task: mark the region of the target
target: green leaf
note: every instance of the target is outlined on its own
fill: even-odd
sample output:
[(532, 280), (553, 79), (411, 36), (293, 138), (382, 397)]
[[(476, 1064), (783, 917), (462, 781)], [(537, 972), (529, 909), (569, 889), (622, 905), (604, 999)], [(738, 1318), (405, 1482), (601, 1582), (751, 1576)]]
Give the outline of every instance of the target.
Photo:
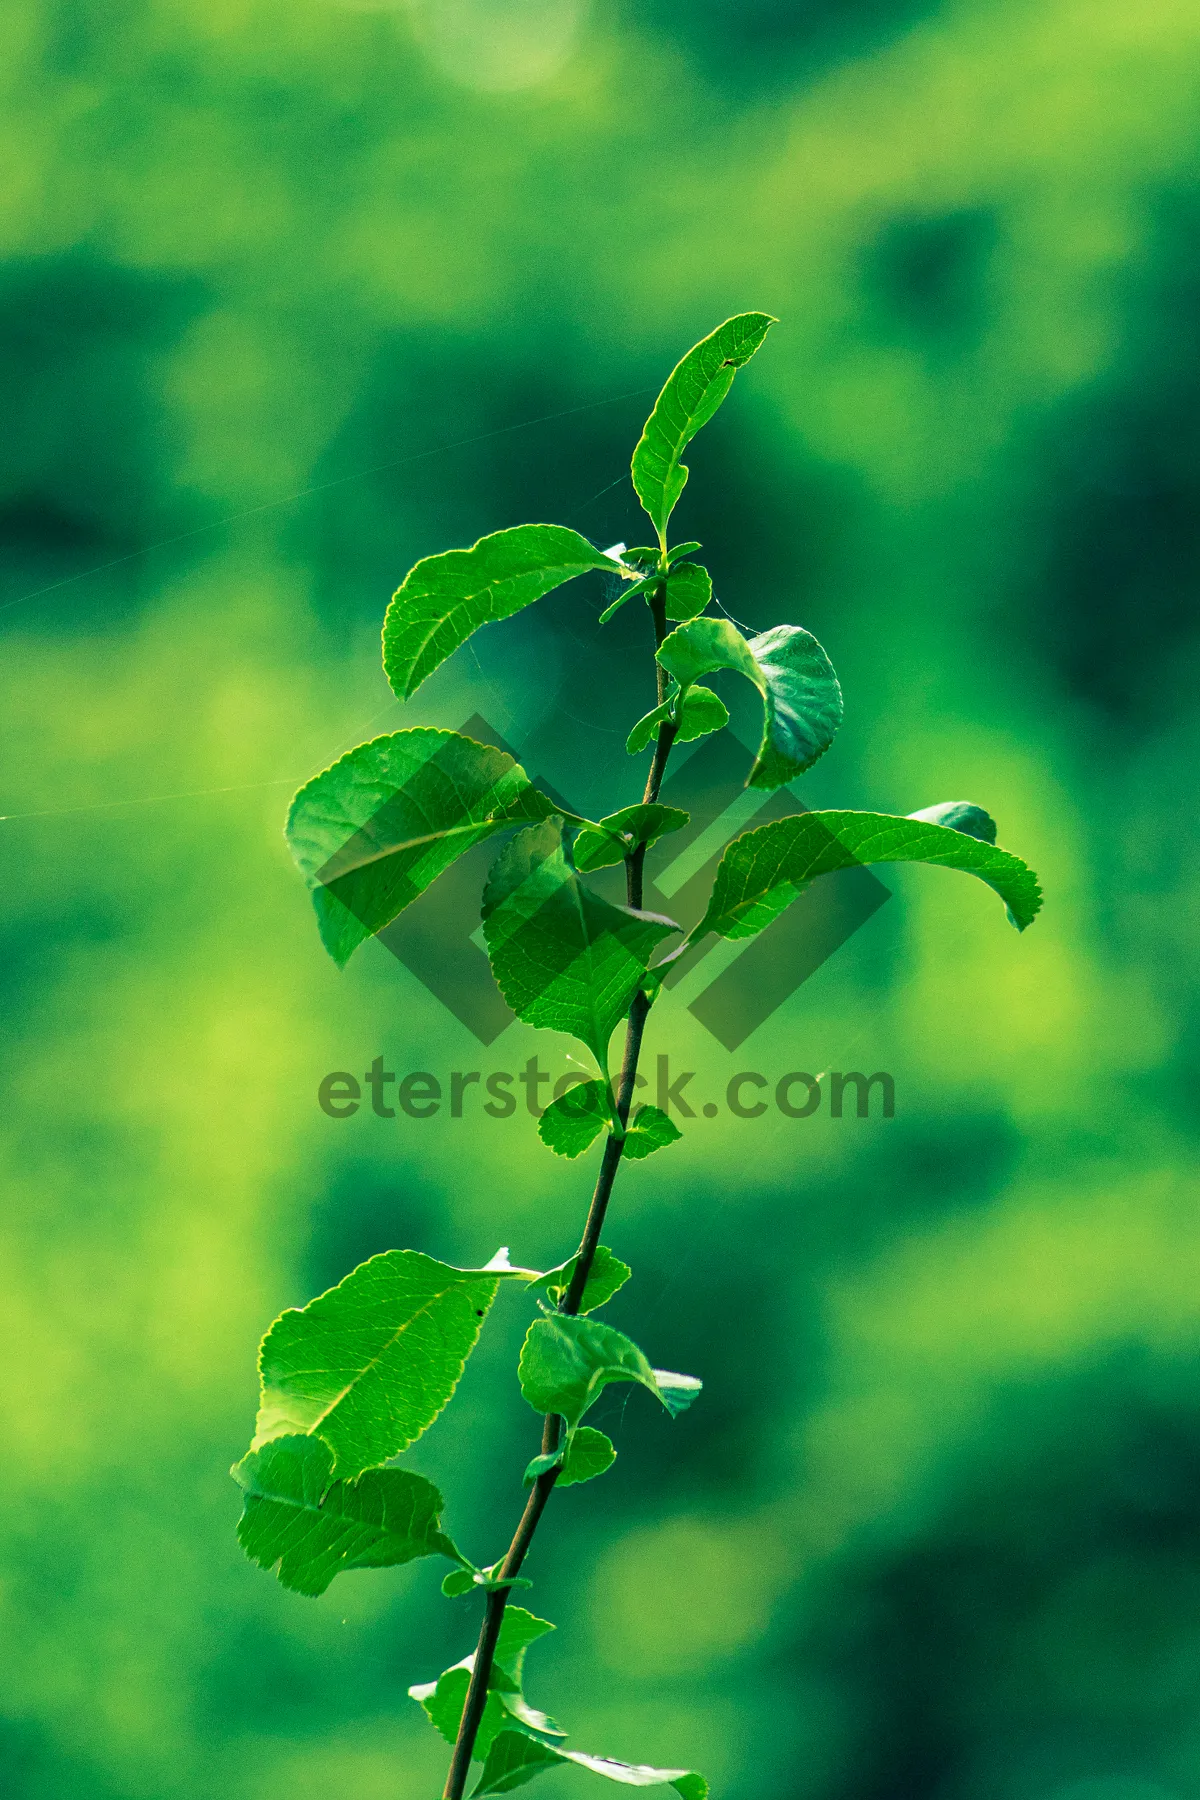
[(609, 1758), (599, 1757), (579, 1752), (562, 1752), (564, 1759), (595, 1774), (604, 1776), (623, 1785), (641, 1787), (664, 1785), (672, 1787), (682, 1796), (682, 1800), (706, 1800), (708, 1788), (703, 1777), (692, 1771), (661, 1769), (645, 1765), (632, 1765)]
[(518, 833), (494, 865), (483, 896), (483, 928), (493, 972), (505, 1000), (523, 1022), (569, 1033), (589, 1047), (601, 1068), (606, 1068), (608, 1043), (613, 1029), (626, 1013), (657, 945), (680, 927), (662, 916), (613, 905), (588, 889), (565, 859), (559, 825), (549, 821)]
[(682, 1134), (666, 1113), (653, 1105), (642, 1105), (635, 1113), (626, 1135), (623, 1158), (637, 1160), (644, 1159), (658, 1149), (681, 1139)]
[(668, 568), (672, 566), (680, 559), (689, 556), (703, 547), (699, 541), (688, 541), (671, 547), (667, 553)]
[(643, 506), (661, 535), (683, 490), (689, 472), (680, 459), (687, 444), (716, 411), (730, 389), (735, 374), (755, 353), (775, 320), (768, 314), (751, 312), (729, 319), (687, 353), (668, 378), (632, 456), (632, 482)]
[(650, 844), (666, 833), (680, 829), (689, 823), (690, 815), (685, 811), (658, 803), (638, 803), (618, 810), (578, 833), (573, 848), (573, 860), (579, 872), (588, 872), (620, 862), (628, 852), (640, 844)]
[(525, 1470), (524, 1485), (528, 1486), (555, 1467), (560, 1467), (557, 1486), (576, 1485), (594, 1478), (607, 1470), (616, 1459), (616, 1450), (605, 1433), (587, 1426), (579, 1426), (556, 1451), (540, 1455), (531, 1461)]
[(675, 741), (688, 742), (723, 728), (729, 722), (729, 713), (719, 696), (704, 685), (690, 686), (683, 696), (680, 708), (680, 722)]
[(500, 1256), (485, 1270), (462, 1270), (411, 1250), (393, 1250), (372, 1258), (302, 1309), (285, 1311), (269, 1329), (260, 1349), (261, 1399), (252, 1451), (285, 1434), (316, 1434), (333, 1450), (337, 1475), (348, 1479), (399, 1454), (424, 1431), (450, 1399), (502, 1277), (516, 1275), (528, 1281), (533, 1271), (515, 1270)]
[(609, 1382), (636, 1381), (658, 1396), (651, 1366), (639, 1348), (620, 1331), (592, 1320), (558, 1315), (535, 1321), (529, 1329), (519, 1362), (519, 1377), (523, 1395), (537, 1413), (562, 1415), (570, 1429), (575, 1427)]
[(285, 830), (290, 851), (311, 886), (323, 943), (338, 965), (343, 967), (355, 948), (389, 923), (462, 853), (509, 825), (544, 818), (552, 807), (508, 754), (450, 731), (414, 728), (360, 745), (302, 787), (291, 804)]
[(522, 1588), (527, 1589), (533, 1586), (532, 1580), (521, 1577), (504, 1577), (501, 1573), (503, 1558), (483, 1569), (474, 1571), (473, 1584), (487, 1591)]
[(459, 1597), (473, 1590), (491, 1591), (501, 1588), (529, 1588), (533, 1585), (530, 1580), (520, 1577), (502, 1579), (499, 1574), (500, 1562), (479, 1570), (462, 1558), (463, 1566), (453, 1571), (443, 1579), (442, 1593), (449, 1598)]
[[(482, 1760), (497, 1732), (518, 1722), (522, 1728), (558, 1737), (565, 1735), (551, 1717), (528, 1706), (522, 1691), (524, 1657), (528, 1646), (555, 1627), (511, 1602), (504, 1612), (489, 1683), (489, 1692), (474, 1752)], [(452, 1745), (456, 1740), (475, 1659), (473, 1652), (433, 1682), (409, 1687), (409, 1695), (420, 1703), (439, 1732)]]
[(690, 1407), (701, 1392), (703, 1384), (698, 1378), (656, 1368), (653, 1372), (659, 1397), (671, 1416), (675, 1417)]
[[(566, 1736), (553, 1719), (528, 1705), (523, 1692), (523, 1666), (526, 1649), (553, 1626), (511, 1603), (504, 1613), (483, 1714), (473, 1753), (484, 1764), (475, 1793), (503, 1793), (522, 1785), (544, 1770), (567, 1762), (631, 1786), (673, 1785), (683, 1800), (706, 1800), (707, 1786), (694, 1772), (627, 1764), (570, 1751), (551, 1741)], [(473, 1652), (433, 1682), (411, 1687), (408, 1694), (420, 1703), (446, 1742), (456, 1742), (474, 1663)], [(578, 1437), (604, 1438), (585, 1429)]]
[(565, 1760), (552, 1745), (511, 1730), (505, 1730), (492, 1737), (479, 1781), (472, 1791), (472, 1797), (510, 1792), (532, 1780), (536, 1775), (558, 1766)]
[(603, 1474), (615, 1462), (617, 1453), (606, 1433), (582, 1424), (577, 1428), (569, 1442), (557, 1483), (559, 1487), (581, 1484)]
[(538, 1133), (543, 1142), (555, 1153), (569, 1159), (574, 1159), (585, 1152), (609, 1121), (607, 1083), (597, 1079), (576, 1084), (545, 1109), (538, 1123)]
[(673, 697), (642, 717), (634, 726), (629, 734), (626, 745), (627, 753), (632, 755), (640, 753), (658, 734), (659, 725), (671, 718), (673, 709)]
[(311, 1596), (322, 1594), (338, 1572), (393, 1566), (436, 1553), (461, 1561), (453, 1544), (439, 1531), (443, 1497), (429, 1481), (406, 1470), (371, 1470), (352, 1481), (332, 1480), (333, 1456), (327, 1445), (315, 1437), (289, 1436), (273, 1440), (260, 1451), (251, 1451), (231, 1472), (246, 1496), (237, 1535), (247, 1555), (267, 1570), (278, 1566), (278, 1578), (286, 1588)]
[(708, 570), (696, 563), (684, 561), (673, 566), (667, 580), (666, 595), (666, 617), (672, 620), (690, 620), (704, 612), (712, 597), (712, 581)]
[(543, 1475), (560, 1466), (563, 1460), (565, 1445), (552, 1452), (540, 1454), (529, 1462), (523, 1475), (523, 1485), (531, 1486)]
[[(630, 1277), (631, 1268), (605, 1246), (600, 1244), (596, 1250), (584, 1289), (579, 1310), (581, 1316), (594, 1311), (611, 1299)], [(542, 1287), (556, 1306), (568, 1289), (578, 1258), (574, 1255), (565, 1263), (543, 1274), (530, 1284), (530, 1292)]]
[(505, 1730), (493, 1738), (473, 1797), (511, 1792), (551, 1768), (565, 1764), (572, 1764), (629, 1787), (671, 1786), (685, 1800), (706, 1800), (708, 1789), (705, 1780), (695, 1772), (630, 1764), (570, 1751), (511, 1730)]
[(712, 670), (729, 668), (743, 675), (759, 689), (764, 705), (764, 735), (747, 783), (747, 787), (777, 788), (813, 765), (831, 743), (842, 718), (842, 691), (828, 658), (814, 636), (799, 627), (782, 624), (748, 641), (727, 619), (699, 619), (680, 626), (668, 636), (658, 651), (658, 659), (683, 689)]
[(646, 594), (655, 588), (661, 577), (656, 573), (633, 582), (623, 590), (613, 602), (608, 605), (599, 617), (599, 624), (606, 624), (627, 601), (639, 595)]
[[(533, 1644), (556, 1629), (553, 1624), (521, 1607), (510, 1605), (506, 1610), (497, 1642), (494, 1658), (494, 1671), (508, 1691), (519, 1690), (523, 1682), (524, 1663), (527, 1650)], [(466, 1666), (473, 1667), (473, 1656), (466, 1659)]]
[(557, 1314), (534, 1322), (529, 1329), (521, 1354), (518, 1371), (523, 1395), (537, 1413), (562, 1415), (570, 1432), (610, 1383), (630, 1381), (644, 1385), (673, 1415), (693, 1400), (701, 1385), (695, 1378), (652, 1369), (640, 1348), (621, 1332), (591, 1319)]
[(690, 686), (683, 695), (681, 706), (678, 694), (674, 694), (662, 705), (640, 719), (629, 735), (626, 746), (628, 754), (638, 754), (657, 735), (659, 724), (672, 717), (678, 706), (680, 719), (675, 741), (688, 742), (722, 728), (729, 720), (728, 710), (718, 696), (704, 685)]
[(460, 1597), (474, 1590), (477, 1586), (475, 1569), (467, 1567), (459, 1567), (446, 1575), (442, 1583), (442, 1594), (449, 1598)]
[(472, 548), (441, 553), (422, 559), (412, 568), (393, 597), (384, 620), (383, 666), (395, 694), (406, 700), (443, 661), (482, 625), (507, 618), (568, 580), (591, 569), (612, 569), (612, 560), (569, 527), (534, 523), (496, 532), (480, 539)]
[(970, 802), (958, 801), (944, 803), (907, 815), (913, 819), (942, 825), (992, 845), (996, 845), (998, 828), (994, 819), (982, 808)]
[(752, 937), (775, 919), (819, 875), (858, 865), (905, 861), (938, 865), (971, 873), (987, 884), (1005, 901), (1012, 924), (1023, 931), (1041, 908), (1041, 896), (1037, 878), (1023, 861), (987, 841), (921, 818), (848, 811), (815, 811), (784, 818), (742, 834), (728, 846), (719, 865), (707, 911), (692, 935), (693, 942), (710, 930), (730, 939)]

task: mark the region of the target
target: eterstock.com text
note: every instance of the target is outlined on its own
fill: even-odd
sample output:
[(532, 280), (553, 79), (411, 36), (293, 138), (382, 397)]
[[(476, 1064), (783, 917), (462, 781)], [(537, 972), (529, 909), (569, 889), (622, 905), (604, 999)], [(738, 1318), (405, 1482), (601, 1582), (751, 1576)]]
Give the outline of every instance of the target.
[[(319, 1082), (317, 1097), (321, 1109), (330, 1119), (346, 1120), (363, 1110), (383, 1119), (428, 1119), (439, 1115), (455, 1119), (509, 1119), (520, 1107), (538, 1119), (547, 1105), (590, 1076), (576, 1068), (558, 1076), (542, 1068), (535, 1054), (520, 1071), (453, 1070), (443, 1077), (424, 1069), (399, 1075), (378, 1055), (361, 1077), (345, 1070), (332, 1071)], [(790, 1070), (774, 1077), (748, 1068), (715, 1083), (695, 1070), (672, 1070), (670, 1056), (659, 1054), (654, 1078), (637, 1075), (635, 1100), (652, 1101), (663, 1111), (682, 1119), (714, 1118), (723, 1113), (741, 1120), (759, 1119), (771, 1111), (792, 1119), (805, 1119), (826, 1111), (831, 1118), (895, 1117), (895, 1080), (888, 1072)], [(715, 1085), (721, 1099), (711, 1097)]]

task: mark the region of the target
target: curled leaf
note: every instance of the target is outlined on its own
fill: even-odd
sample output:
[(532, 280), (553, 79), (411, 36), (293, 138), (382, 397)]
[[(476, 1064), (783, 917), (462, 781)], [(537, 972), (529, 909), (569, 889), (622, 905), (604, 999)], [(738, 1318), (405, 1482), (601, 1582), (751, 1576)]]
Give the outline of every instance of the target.
[(452, 1570), (442, 1581), (442, 1593), (449, 1598), (460, 1597), (474, 1590), (476, 1583), (476, 1571), (470, 1567), (462, 1567)]
[(560, 1415), (572, 1431), (609, 1383), (631, 1381), (644, 1386), (673, 1414), (680, 1409), (677, 1397), (687, 1390), (689, 1404), (701, 1385), (695, 1378), (665, 1374), (653, 1370), (639, 1347), (621, 1332), (591, 1319), (558, 1314), (534, 1322), (527, 1335), (518, 1368), (523, 1395), (536, 1412)]
[(565, 1444), (554, 1451), (540, 1454), (529, 1462), (524, 1473), (523, 1481), (525, 1486), (531, 1486), (541, 1477), (562, 1464), (566, 1448)]
[(728, 620), (704, 618), (680, 626), (659, 646), (658, 659), (684, 690), (706, 673), (728, 668), (748, 678), (758, 689), (763, 699), (764, 725), (761, 745), (746, 786), (775, 789), (811, 767), (831, 744), (842, 718), (842, 693), (830, 661), (814, 636), (797, 626), (781, 625), (748, 640)]
[(670, 1371), (655, 1369), (653, 1373), (655, 1384), (660, 1398), (671, 1416), (675, 1417), (690, 1407), (701, 1392), (703, 1384), (698, 1378)]
[(996, 844), (998, 828), (994, 819), (982, 808), (970, 802), (954, 801), (939, 804), (908, 815), (912, 819), (942, 825), (992, 845)]

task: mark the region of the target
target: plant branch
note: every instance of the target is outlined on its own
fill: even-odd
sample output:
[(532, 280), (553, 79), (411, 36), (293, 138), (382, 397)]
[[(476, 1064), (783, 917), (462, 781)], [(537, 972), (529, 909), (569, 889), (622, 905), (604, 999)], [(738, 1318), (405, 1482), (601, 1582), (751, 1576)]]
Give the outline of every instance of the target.
[[(623, 1149), (646, 1022), (652, 1002), (640, 988), (630, 1003), (616, 1103), (623, 1135), (608, 1136), (570, 1282), (558, 1310), (573, 1317), (578, 1313), (597, 1250)], [(442, 1800), (462, 1800), (487, 1699), (497, 1643), (510, 1591), (507, 1586), (489, 1590), (457, 1739)], [(497, 1577), (511, 1582), (519, 1573), (560, 1471), (555, 1466), (536, 1479)], [(657, 798), (677, 727), (666, 722), (660, 727), (643, 800), (649, 804)], [(626, 860), (627, 897), (629, 906), (641, 908), (645, 845), (639, 845)], [(665, 580), (650, 599), (657, 651), (666, 634)], [(544, 1419), (541, 1454), (552, 1454), (562, 1441), (563, 1421), (553, 1413)], [(666, 698), (667, 674), (656, 661), (659, 704)]]

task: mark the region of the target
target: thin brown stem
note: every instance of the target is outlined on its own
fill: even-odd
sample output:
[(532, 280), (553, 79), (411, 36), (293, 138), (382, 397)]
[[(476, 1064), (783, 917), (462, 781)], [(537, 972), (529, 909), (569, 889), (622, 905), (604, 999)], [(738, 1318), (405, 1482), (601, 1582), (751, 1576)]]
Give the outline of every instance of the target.
[[(610, 1134), (606, 1141), (602, 1162), (571, 1279), (560, 1310), (569, 1315), (577, 1315), (599, 1242), (618, 1166), (624, 1147), (624, 1137)], [(623, 1131), (628, 1121), (644, 1029), (650, 1006), (649, 997), (639, 989), (631, 1002), (617, 1096), (617, 1111)]]
[[(487, 1699), (495, 1652), (510, 1590), (503, 1587), (489, 1590), (482, 1624), (474, 1658), (470, 1683), (444, 1791), (444, 1800), (462, 1800), (476, 1740)], [(502, 1578), (516, 1578), (557, 1477), (557, 1468), (536, 1479), (498, 1576)], [(544, 1419), (541, 1454), (550, 1454), (557, 1448), (561, 1433), (561, 1420), (553, 1414)]]
[[(630, 1005), (615, 1103), (623, 1135), (608, 1135), (572, 1276), (558, 1310), (572, 1317), (578, 1313), (597, 1250), (623, 1149), (646, 1022), (652, 1001), (640, 988)], [(442, 1800), (462, 1800), (488, 1695), (495, 1654), (510, 1590), (507, 1586), (489, 1589), (461, 1722)], [(558, 1476), (557, 1466), (536, 1478), (497, 1578), (509, 1582), (518, 1575)], [(656, 801), (677, 727), (664, 723), (660, 728), (644, 796), (645, 803)], [(642, 906), (644, 844), (626, 859), (627, 896), (630, 907)], [(666, 636), (665, 587), (662, 583), (651, 601), (656, 650)], [(541, 1454), (548, 1455), (559, 1449), (564, 1421), (554, 1414), (544, 1419)], [(666, 698), (667, 676), (656, 662), (659, 704)]]

